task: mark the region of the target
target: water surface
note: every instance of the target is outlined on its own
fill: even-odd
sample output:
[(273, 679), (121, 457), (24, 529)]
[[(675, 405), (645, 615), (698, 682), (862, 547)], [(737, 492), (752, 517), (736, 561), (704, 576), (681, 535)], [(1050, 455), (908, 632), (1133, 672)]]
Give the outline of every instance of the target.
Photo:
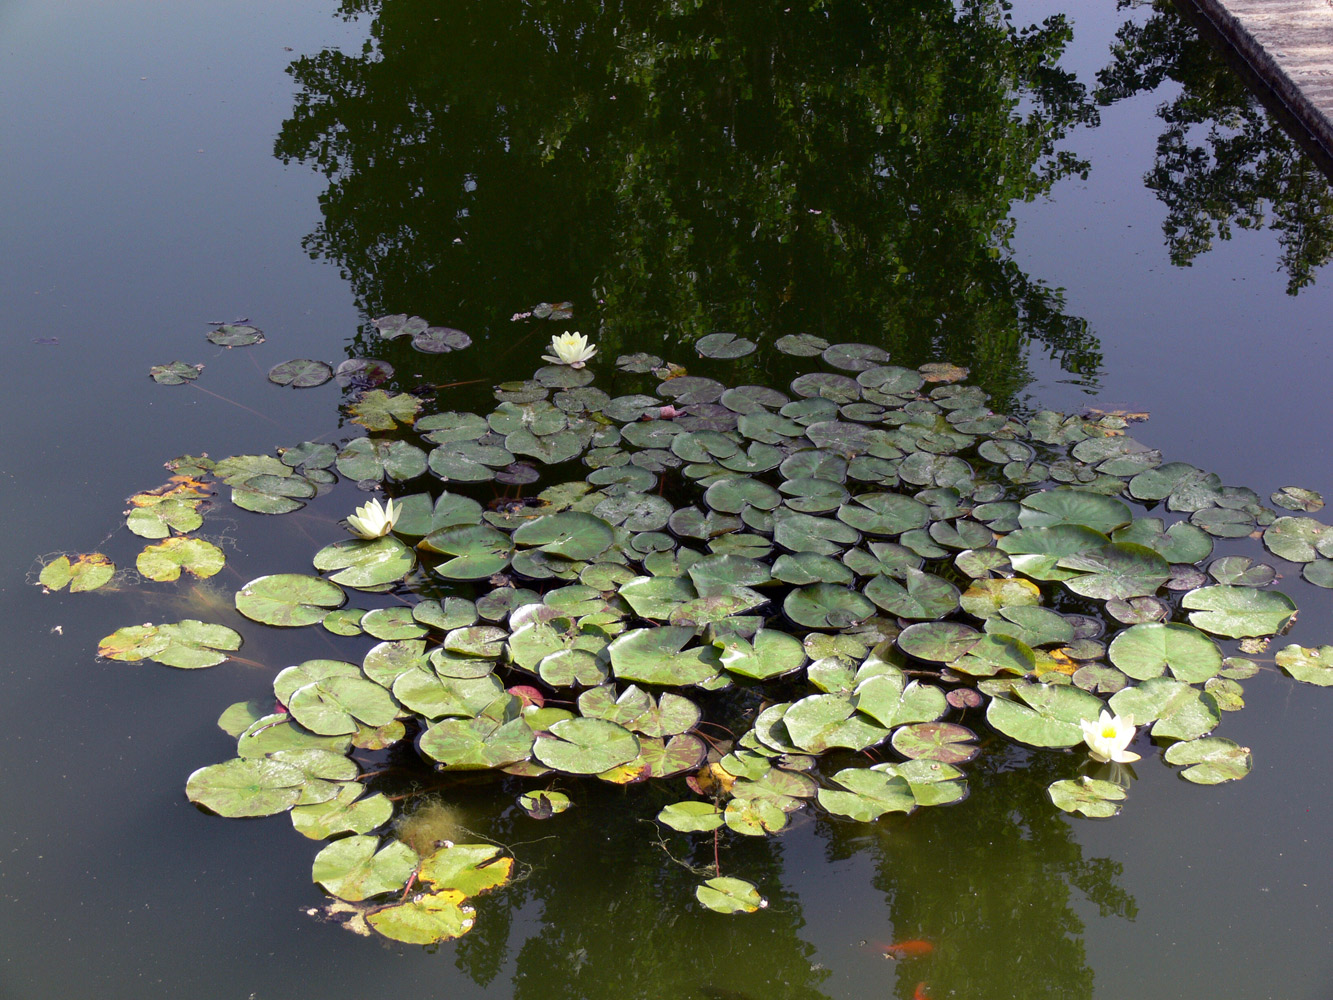
[[(464, 821), (509, 844), (536, 872), (507, 896), (485, 901), (474, 933), (434, 952), (362, 940), (306, 915), (324, 899), (307, 874), (315, 848), (280, 818), (238, 823), (204, 815), (183, 799), (184, 776), (234, 750), (212, 721), (229, 702), (262, 694), (275, 668), (310, 656), (308, 638), (239, 625), (229, 595), (245, 579), (297, 567), (337, 532), (338, 503), (276, 520), (224, 509), (207, 526), (229, 549), (220, 584), (45, 597), (32, 585), (38, 554), (104, 549), (132, 561), (121, 498), (163, 481), (162, 461), (181, 453), (248, 454), (322, 435), (341, 440), (338, 389), (277, 390), (262, 373), (288, 357), (341, 358), (365, 348), (368, 317), (402, 309), (470, 330), (479, 345), (447, 369), (456, 380), (525, 376), (541, 345), (509, 317), (537, 302), (571, 298), (608, 353), (645, 348), (690, 362), (684, 343), (716, 328), (771, 337), (798, 330), (888, 345), (903, 364), (948, 356), (1013, 407), (1143, 409), (1139, 439), (1264, 495), (1285, 484), (1333, 492), (1326, 462), (1329, 282), (1320, 236), (1328, 188), (1167, 9), (1073, 11), (1072, 38), (1051, 30), (1027, 59), (984, 4), (885, 5), (891, 32), (765, 5), (673, 24), (640, 4), (600, 5), (364, 3), (347, 20), (333, 4), (12, 3), (0, 9), (0, 218), (12, 372), (0, 489), (16, 523), (4, 537), (0, 597), (11, 634), (0, 717), (11, 736), (0, 858), (0, 995), (298, 997), (440, 986), (454, 996), (905, 996), (924, 978), (937, 996), (1326, 998), (1330, 990), (1329, 893), (1326, 693), (1265, 674), (1246, 685), (1247, 711), (1226, 720), (1221, 733), (1255, 749), (1256, 771), (1238, 785), (1196, 789), (1148, 759), (1121, 818), (1100, 824), (1059, 815), (1042, 798), (1053, 761), (988, 759), (966, 803), (868, 827), (809, 819), (778, 839), (736, 844), (726, 862), (764, 884), (769, 912), (728, 922), (682, 904), (694, 882), (633, 819), (656, 811), (647, 798), (602, 791), (556, 826), (525, 820), (483, 794), (463, 798)], [(194, 616), (238, 626), (259, 669), (234, 664), (194, 673), (95, 660), (96, 640), (123, 624)], [(1281, 585), (1303, 608), (1292, 640), (1317, 645), (1333, 634), (1330, 596), (1291, 578)], [(269, 344), (227, 352), (203, 341), (207, 322), (244, 316), (266, 329)], [(869, 944), (925, 935), (939, 946), (921, 966), (886, 962)], [(1116, 29), (1141, 26), (1143, 56), (1103, 85)], [(207, 365), (197, 388), (152, 385), (147, 367), (178, 359)], [(1014, 24), (1038, 24), (1060, 5), (1015, 3)], [(700, 36), (739, 40), (716, 51), (692, 45)]]

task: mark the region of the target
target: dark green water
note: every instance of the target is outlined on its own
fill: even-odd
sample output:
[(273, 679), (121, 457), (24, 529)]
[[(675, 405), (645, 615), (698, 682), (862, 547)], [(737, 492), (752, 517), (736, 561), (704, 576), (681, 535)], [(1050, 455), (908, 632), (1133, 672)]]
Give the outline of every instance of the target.
[[(1123, 816), (1100, 824), (1059, 815), (1044, 799), (1048, 760), (989, 758), (966, 803), (868, 827), (808, 819), (778, 839), (734, 844), (723, 862), (761, 883), (772, 904), (762, 915), (725, 921), (685, 903), (694, 881), (637, 821), (661, 804), (602, 790), (554, 824), (530, 821), (481, 792), (459, 797), (464, 823), (511, 845), (533, 876), (483, 903), (473, 933), (434, 952), (362, 940), (304, 913), (324, 900), (308, 874), (315, 848), (280, 818), (242, 823), (203, 815), (183, 799), (184, 776), (233, 752), (212, 721), (229, 702), (263, 694), (275, 668), (310, 656), (308, 638), (249, 627), (228, 606), (244, 580), (304, 565), (346, 507), (336, 502), (273, 521), (235, 510), (208, 524), (226, 543), (230, 568), (218, 587), (161, 586), (106, 595), (42, 595), (27, 583), (38, 554), (102, 548), (127, 562), (138, 548), (120, 525), (124, 496), (163, 481), (162, 460), (184, 452), (250, 453), (322, 435), (340, 441), (338, 389), (279, 390), (262, 376), (277, 361), (363, 354), (367, 318), (402, 309), (470, 331), (477, 347), (442, 361), (391, 348), (400, 385), (526, 376), (542, 342), (510, 317), (540, 301), (570, 299), (606, 354), (647, 349), (688, 364), (687, 342), (718, 329), (771, 340), (796, 330), (887, 346), (901, 364), (949, 358), (1011, 406), (1150, 410), (1139, 439), (1263, 494), (1288, 483), (1333, 493), (1327, 462), (1328, 185), (1169, 10), (1071, 10), (1069, 24), (1021, 34), (1060, 5), (1015, 3), (1010, 26), (988, 5), (936, 3), (818, 5), (415, 3), (336, 5), (16, 3), (0, 5), (0, 237), (11, 376), (0, 489), (15, 524), (4, 536), (0, 596), (11, 643), (0, 665), (0, 716), (12, 752), (0, 775), (0, 996), (285, 998), (411, 991), (461, 997), (907, 997), (924, 980), (932, 997), (1328, 997), (1331, 986), (1327, 694), (1265, 674), (1247, 686), (1248, 707), (1222, 733), (1255, 749), (1256, 771), (1238, 785), (1196, 789), (1148, 759)], [(229, 665), (195, 673), (95, 660), (96, 640), (122, 624), (190, 615), (239, 627), (259, 668)], [(1292, 640), (1315, 645), (1333, 636), (1330, 595), (1293, 579), (1281, 585), (1303, 608)], [(207, 322), (241, 316), (266, 329), (268, 345), (225, 352), (203, 341)], [(199, 388), (153, 386), (147, 367), (178, 359), (207, 365)], [(931, 957), (892, 964), (864, 943), (931, 938)], [(781, 363), (765, 348), (736, 379), (776, 378)], [(481, 405), (461, 388), (448, 407)], [(711, 843), (685, 861), (710, 863)]]

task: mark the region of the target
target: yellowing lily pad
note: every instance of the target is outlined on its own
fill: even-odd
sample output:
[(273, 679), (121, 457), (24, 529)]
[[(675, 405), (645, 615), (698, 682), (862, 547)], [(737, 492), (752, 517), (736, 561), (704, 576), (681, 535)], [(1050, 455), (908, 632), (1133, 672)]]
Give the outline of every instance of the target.
[(44, 566), (39, 576), (39, 583), (50, 590), (59, 590), (68, 585), (71, 593), (89, 591), (99, 588), (111, 580), (116, 568), (109, 558), (100, 553), (80, 554), (72, 560), (67, 556), (60, 556)]

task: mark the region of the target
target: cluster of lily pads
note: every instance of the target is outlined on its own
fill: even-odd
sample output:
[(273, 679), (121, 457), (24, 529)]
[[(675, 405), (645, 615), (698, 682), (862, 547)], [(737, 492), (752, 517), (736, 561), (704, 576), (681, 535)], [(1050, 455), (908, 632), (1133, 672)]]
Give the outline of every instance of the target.
[[(577, 781), (672, 782), (680, 797), (657, 818), (680, 832), (762, 836), (779, 832), (803, 808), (860, 823), (964, 798), (967, 762), (995, 739), (1069, 754), (1069, 776), (1049, 786), (1056, 807), (1096, 817), (1119, 812), (1132, 776), (1126, 744), (1154, 745), (1193, 783), (1233, 781), (1251, 770), (1250, 750), (1213, 733), (1225, 713), (1243, 708), (1242, 681), (1260, 669), (1251, 659), (1294, 619), (1294, 602), (1271, 587), (1277, 570), (1244, 554), (1214, 555), (1215, 541), (1256, 538), (1318, 586), (1333, 585), (1333, 529), (1308, 516), (1323, 500), (1293, 487), (1271, 496), (1282, 517), (1257, 496), (1135, 441), (1118, 414), (1003, 416), (954, 365), (895, 366), (881, 348), (799, 335), (777, 340), (777, 351), (823, 363), (782, 390), (760, 385), (729, 386), (643, 353), (618, 357), (614, 374), (571, 345), (528, 379), (499, 384), (489, 414), (436, 409), (419, 396), (367, 388), (347, 411), (370, 434), (337, 446), (307, 442), (274, 455), (178, 460), (172, 483), (139, 502), (128, 521), (185, 550), (206, 481), (229, 487), (236, 505), (271, 515), (298, 509), (341, 477), (393, 493), (389, 507), (358, 512), (355, 534), (320, 548), (309, 571), (258, 577), (236, 592), (235, 608), (253, 622), (378, 640), (358, 661), (315, 657), (278, 672), (269, 699), (233, 704), (218, 721), (237, 741), (237, 757), (190, 775), (188, 798), (226, 817), (289, 813), (299, 833), (331, 841), (315, 858), (313, 878), (386, 936), (419, 943), (457, 937), (473, 925), (472, 897), (509, 879), (513, 861), (492, 845), (443, 843), (425, 856), (393, 835), (393, 806), (358, 764), (407, 743), (434, 772), (488, 772), (533, 817), (550, 818), (577, 802)], [(103, 656), (195, 668), (224, 662), (242, 638), (226, 626), (187, 621), (123, 628), (102, 641)], [(697, 891), (702, 904), (726, 913), (764, 905), (755, 885), (718, 873)], [(1287, 646), (1275, 661), (1299, 680), (1333, 685), (1333, 649)], [(757, 345), (729, 334), (710, 334), (694, 346), (708, 359), (743, 357)], [(214, 557), (162, 555), (180, 569), (207, 576)], [(637, 388), (614, 396), (596, 382)]]

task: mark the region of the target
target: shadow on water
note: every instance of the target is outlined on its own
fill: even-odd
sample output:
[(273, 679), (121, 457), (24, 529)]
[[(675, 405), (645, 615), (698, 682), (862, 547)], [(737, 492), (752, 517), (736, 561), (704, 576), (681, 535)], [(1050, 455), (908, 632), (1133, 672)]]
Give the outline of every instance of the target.
[[(1287, 277), (1287, 294), (1294, 295), (1314, 282), (1316, 271), (1333, 258), (1333, 190), (1316, 163), (1266, 110), (1225, 57), (1167, 0), (1153, 0), (1152, 13), (1143, 23), (1127, 22), (1119, 29), (1111, 63), (1098, 73), (1097, 103), (1106, 105), (1158, 89), (1168, 79), (1179, 85), (1180, 91), (1156, 111), (1164, 126), (1157, 142), (1156, 161), (1143, 180), (1168, 210), (1162, 226), (1172, 264), (1187, 267), (1219, 241), (1230, 240), (1233, 229), (1273, 229), (1280, 249), (1278, 264)], [(1133, 6), (1128, 0), (1120, 0), (1120, 7)]]
[[(682, 835), (651, 823), (656, 810), (674, 798), (672, 790), (642, 786), (626, 791), (582, 783), (568, 789), (577, 802), (555, 829), (512, 808), (497, 808), (494, 784), (450, 789), (449, 807), (486, 838), (509, 844), (522, 867), (516, 882), (483, 903), (476, 929), (450, 946), (456, 968), (483, 989), (508, 981), (516, 998), (708, 997), (717, 1000), (814, 1000), (821, 997), (912, 996), (921, 982), (929, 996), (1049, 997), (1070, 1000), (1092, 997), (1094, 976), (1084, 948), (1086, 906), (1095, 907), (1101, 918), (1135, 919), (1138, 904), (1120, 885), (1121, 865), (1109, 859), (1086, 857), (1068, 817), (1051, 809), (1044, 787), (1067, 770), (1067, 754), (1009, 748), (975, 761), (967, 803), (864, 824), (807, 817), (779, 837), (722, 837), (720, 855), (724, 871), (743, 872), (760, 886), (770, 904), (756, 915), (725, 918), (682, 903), (714, 862), (712, 835)], [(928, 941), (928, 952), (890, 961), (882, 955), (885, 942)]]
[(1101, 362), (1099, 345), (1083, 320), (1065, 313), (1062, 293), (1025, 274), (1010, 257), (1011, 204), (1045, 195), (1058, 179), (1086, 172), (1087, 164), (1055, 145), (1074, 126), (1098, 116), (1082, 84), (1056, 65), (1073, 32), (1060, 16), (1023, 29), (995, 2), (864, 2), (836, 5), (493, 2), (441, 5), (413, 0), (347, 0), (343, 16), (372, 18), (369, 45), (355, 55), (329, 50), (296, 60), (288, 70), (301, 89), (274, 150), (285, 162), (304, 161), (328, 176), (320, 225), (304, 243), (311, 255), (338, 262), (367, 315), (409, 310), (502, 344), (515, 336), (508, 318), (540, 301), (575, 300), (575, 322), (610, 351), (660, 349), (717, 329), (764, 339), (801, 331), (887, 346), (904, 365), (945, 358), (969, 366), (1002, 406), (1027, 382), (1025, 348), (1037, 343), (1068, 371), (1094, 380)]

